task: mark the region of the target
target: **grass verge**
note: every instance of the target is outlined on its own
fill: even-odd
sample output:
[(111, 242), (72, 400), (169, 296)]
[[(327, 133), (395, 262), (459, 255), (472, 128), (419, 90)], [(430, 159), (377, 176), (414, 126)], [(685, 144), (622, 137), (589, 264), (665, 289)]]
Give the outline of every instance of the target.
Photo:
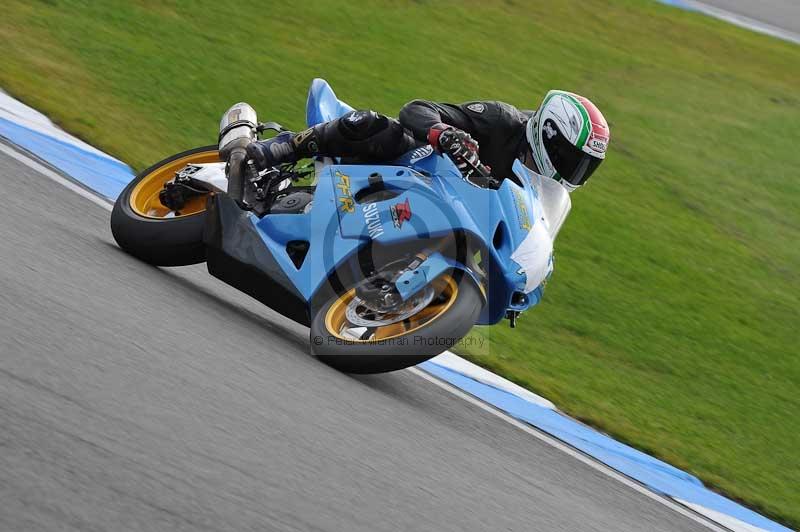
[(0, 85), (72, 132), (139, 168), (171, 153), (215, 140), (219, 114), (234, 101), (249, 101), (266, 117), (301, 128), (306, 90), (312, 77), (325, 77), (346, 102), (392, 114), (414, 96), (455, 101), (477, 98), (503, 99), (524, 108), (534, 107), (549, 88), (565, 88), (591, 97), (608, 116), (614, 133), (609, 158), (589, 187), (573, 196), (574, 209), (557, 242), (557, 267), (543, 305), (524, 316), (514, 332), (503, 326), (474, 331), (489, 340), (488, 349), (468, 353), (472, 360), (554, 400), (566, 412), (697, 475), (713, 487), (794, 527), (800, 526), (798, 352), (800, 193), (800, 128), (800, 48), (707, 18), (642, 0), (570, 0), (530, 5), (519, 0), (451, 2), (400, 1), (270, 3), (153, 1), (8, 0), (0, 26)]

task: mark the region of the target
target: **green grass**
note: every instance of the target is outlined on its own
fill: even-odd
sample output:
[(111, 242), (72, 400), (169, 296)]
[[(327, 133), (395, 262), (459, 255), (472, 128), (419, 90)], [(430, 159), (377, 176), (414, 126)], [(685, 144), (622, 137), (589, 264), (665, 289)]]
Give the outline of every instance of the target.
[(470, 358), (554, 400), (563, 410), (627, 442), (694, 473), (715, 488), (793, 526), (800, 526), (800, 360), (798, 356), (800, 235), (800, 47), (645, 0), (573, 0), (534, 4), (517, 0), (460, 2), (441, 1), (241, 2), (237, 8), (214, 1), (150, 1), (7, 0), (0, 26), (0, 85), (69, 130), (139, 168), (175, 151), (214, 142), (220, 113), (235, 101), (249, 101), (267, 118), (301, 128), (307, 87), (313, 77), (325, 77), (350, 104), (393, 113), (415, 96), (454, 101), (491, 97), (531, 109), (551, 87), (568, 89), (591, 97), (609, 118), (613, 136), (608, 160), (588, 187), (573, 196), (573, 211), (557, 242), (557, 266), (543, 305), (523, 317), (516, 331), (500, 326), (475, 332), (490, 339), (490, 347)]

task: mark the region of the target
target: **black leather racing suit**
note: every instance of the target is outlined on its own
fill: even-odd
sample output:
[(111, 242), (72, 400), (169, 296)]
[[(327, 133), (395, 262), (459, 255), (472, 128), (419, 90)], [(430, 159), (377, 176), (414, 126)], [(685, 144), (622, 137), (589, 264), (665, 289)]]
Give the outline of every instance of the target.
[(473, 101), (458, 105), (420, 100), (415, 100), (402, 107), (398, 121), (419, 140), (425, 142), (428, 132), (433, 125), (440, 123), (451, 125), (468, 133), (478, 142), (480, 159), (483, 164), (491, 167), (493, 176), (503, 178), (513, 175), (512, 164), (524, 151), (527, 146), (525, 131), (526, 122), (533, 112), (520, 110), (509, 104), (497, 101)]
[(294, 142), (300, 156), (323, 155), (350, 158), (365, 162), (384, 162), (393, 160), (415, 147), (426, 144), (428, 132), (433, 125), (440, 123), (451, 125), (468, 133), (479, 143), (479, 154), (482, 163), (491, 167), (493, 176), (500, 179), (513, 175), (512, 164), (526, 149), (525, 125), (532, 112), (519, 110), (510, 104), (496, 101), (473, 101), (458, 105), (420, 100), (413, 100), (400, 110), (399, 121), (371, 111), (354, 111), (334, 120), (316, 126), (297, 135)]

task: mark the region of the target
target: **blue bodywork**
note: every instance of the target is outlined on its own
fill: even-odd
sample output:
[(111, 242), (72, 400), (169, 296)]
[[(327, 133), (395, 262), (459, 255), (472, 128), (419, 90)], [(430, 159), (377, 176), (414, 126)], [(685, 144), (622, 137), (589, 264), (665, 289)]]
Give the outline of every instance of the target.
[[(249, 214), (251, 222), (299, 298), (311, 302), (327, 281), (331, 273), (348, 261), (371, 240), (383, 246), (393, 246), (424, 238), (452, 235), (455, 230), (463, 230), (476, 244), (476, 251), (480, 252), (482, 270), (433, 253), (421, 264), (416, 273), (410, 272), (397, 284), (401, 295), (407, 297), (446, 270), (454, 267), (463, 270), (479, 284), (486, 299), (478, 324), (492, 324), (503, 318), (508, 310), (522, 311), (537, 303), (541, 297), (542, 285), (525, 294), (526, 274), (510, 257), (527, 235), (534, 224), (543, 223), (537, 194), (524, 167), (518, 163), (514, 168), (523, 187), (507, 178), (498, 190), (479, 188), (465, 181), (450, 159), (434, 153), (430, 146), (423, 146), (386, 165), (361, 165), (333, 164), (326, 166), (318, 177), (312, 208), (306, 214), (270, 214), (262, 218)], [(353, 109), (338, 100), (329, 85), (323, 79), (313, 81), (308, 97), (307, 120), (309, 126), (336, 118)], [(358, 192), (369, 188), (376, 175), (380, 176), (383, 187), (395, 196), (383, 201), (358, 202)], [(309, 245), (306, 257), (298, 269), (287, 252), (289, 241), (307, 241)]]

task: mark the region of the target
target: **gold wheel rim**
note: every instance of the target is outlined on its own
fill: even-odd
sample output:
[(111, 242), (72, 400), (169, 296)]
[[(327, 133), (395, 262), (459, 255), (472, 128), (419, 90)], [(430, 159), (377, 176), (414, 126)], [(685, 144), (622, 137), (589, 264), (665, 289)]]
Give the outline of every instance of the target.
[(434, 301), (444, 296), (444, 301), (432, 303), (404, 321), (376, 328), (373, 337), (364, 340), (348, 336), (343, 336), (343, 332), (349, 323), (346, 317), (346, 309), (355, 296), (355, 289), (350, 290), (338, 298), (330, 307), (326, 313), (325, 324), (328, 333), (335, 337), (348, 342), (369, 344), (373, 342), (394, 339), (414, 332), (436, 320), (450, 309), (458, 296), (458, 286), (455, 280), (449, 275), (444, 275), (433, 282), (434, 288), (439, 296)]
[[(184, 156), (164, 164), (153, 170), (142, 178), (132, 190), (129, 202), (131, 208), (136, 214), (148, 218), (161, 219), (174, 212), (160, 202), (159, 195), (165, 184), (172, 179), (180, 169), (189, 164), (197, 164), (221, 162), (218, 151), (214, 149)], [(178, 218), (194, 215), (204, 211), (206, 204), (206, 195), (189, 198), (180, 213), (175, 213), (173, 217)]]

